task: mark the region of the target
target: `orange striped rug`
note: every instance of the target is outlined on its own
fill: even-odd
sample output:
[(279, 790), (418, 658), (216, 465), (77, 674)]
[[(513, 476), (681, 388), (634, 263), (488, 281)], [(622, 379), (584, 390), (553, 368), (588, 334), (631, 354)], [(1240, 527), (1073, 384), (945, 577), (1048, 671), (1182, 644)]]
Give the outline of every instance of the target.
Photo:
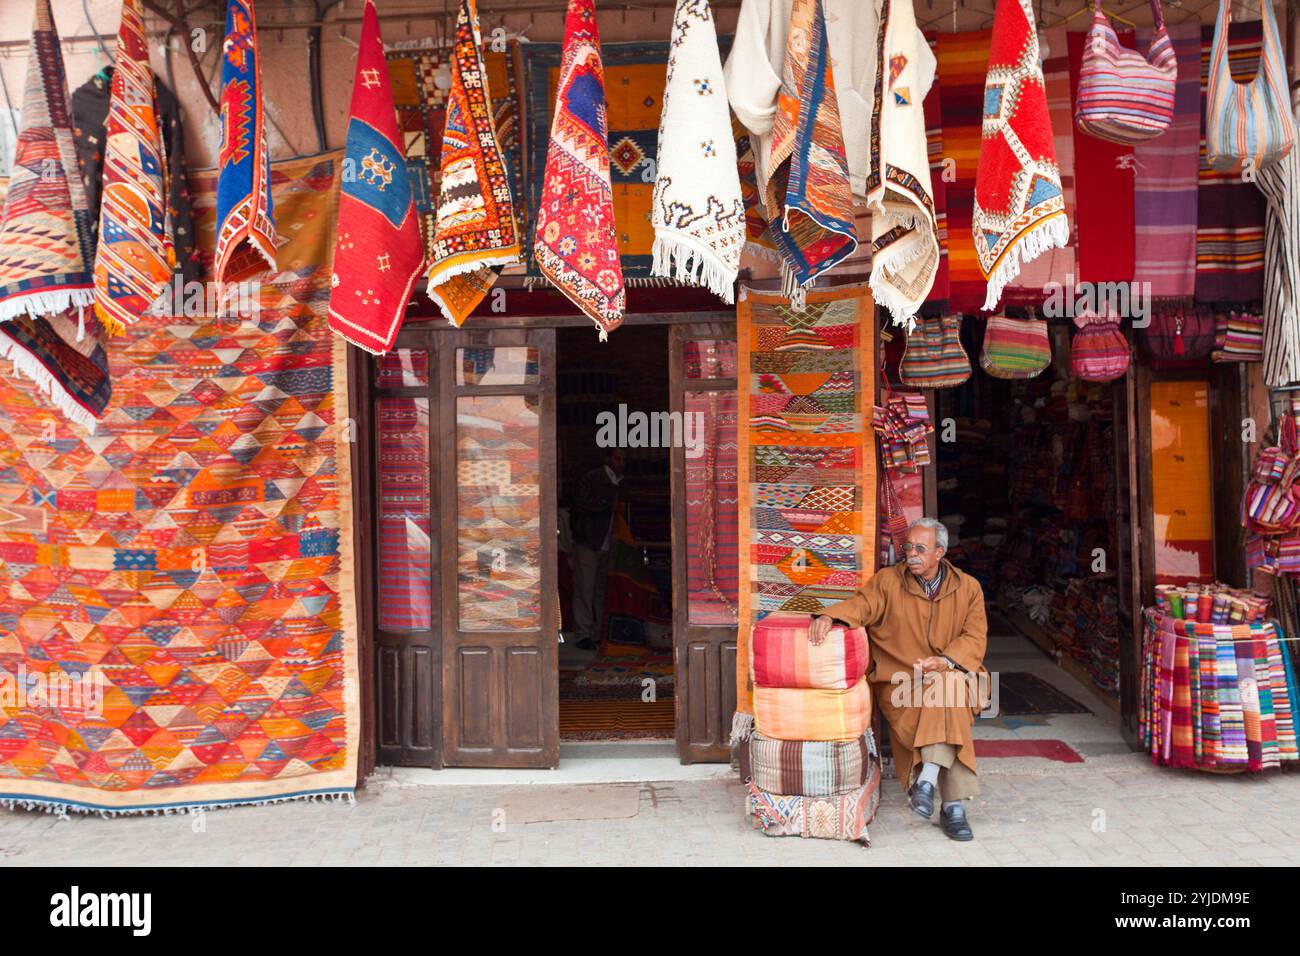
[(561, 700), (559, 706), (560, 736), (562, 740), (580, 740), (658, 738), (673, 738), (675, 731), (674, 703), (673, 699), (644, 702), (638, 698), (615, 700)]

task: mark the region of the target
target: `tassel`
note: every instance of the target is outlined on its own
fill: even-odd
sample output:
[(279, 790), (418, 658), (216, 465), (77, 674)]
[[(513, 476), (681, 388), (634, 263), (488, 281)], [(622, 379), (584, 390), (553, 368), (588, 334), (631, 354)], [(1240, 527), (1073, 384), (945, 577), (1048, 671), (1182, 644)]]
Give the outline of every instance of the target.
[(84, 306), (78, 306), (78, 326), (76, 340), (79, 343), (83, 341), (85, 336), (84, 309)]

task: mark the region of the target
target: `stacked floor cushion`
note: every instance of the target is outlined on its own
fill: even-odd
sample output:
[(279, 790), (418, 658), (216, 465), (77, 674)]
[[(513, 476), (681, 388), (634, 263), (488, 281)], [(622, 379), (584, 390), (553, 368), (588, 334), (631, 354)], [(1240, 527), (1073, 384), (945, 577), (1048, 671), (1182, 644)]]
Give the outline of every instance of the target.
[(871, 694), (864, 676), (869, 663), (865, 631), (836, 627), (819, 646), (808, 642), (809, 616), (777, 613), (756, 624), (750, 644), (754, 699), (755, 730), (740, 742), (738, 755), (742, 779), (747, 785), (746, 810), (756, 827), (771, 836), (797, 836), (846, 840), (869, 844), (867, 825), (873, 819), (879, 800), (880, 759), (871, 730)]

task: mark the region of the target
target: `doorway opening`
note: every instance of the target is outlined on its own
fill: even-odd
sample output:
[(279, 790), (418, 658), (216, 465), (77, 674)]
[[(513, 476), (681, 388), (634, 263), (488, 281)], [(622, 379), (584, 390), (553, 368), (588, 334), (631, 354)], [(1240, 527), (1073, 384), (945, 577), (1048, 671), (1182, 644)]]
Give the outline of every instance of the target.
[[(1117, 448), (1115, 384), (1082, 381), (1071, 374), (1065, 326), (1053, 326), (1055, 360), (1040, 375), (1028, 380), (1003, 380), (977, 372), (961, 387), (936, 394), (937, 514), (950, 533), (948, 559), (981, 582), (987, 600), (991, 652), (1002, 644), (1020, 660), (1034, 661), (1036, 655), (1023, 656), (1025, 637), (1035, 644), (1092, 694), (1064, 693), (1025, 666), (999, 674), (999, 710), (1021, 722), (1052, 714), (1119, 712), (1122, 614), (1121, 587), (1129, 555), (1120, 551), (1124, 537), (1118, 502), (1128, 494), (1115, 457), (1127, 468), (1127, 447)], [(966, 323), (964, 344), (970, 355), (980, 354), (972, 323)]]
[(562, 742), (602, 740), (672, 740), (675, 736), (675, 697), (671, 478), (672, 450), (660, 428), (670, 408), (669, 329), (664, 325), (628, 325), (602, 344), (590, 327), (563, 328), (556, 332), (556, 472), (558, 484), (558, 586), (562, 641), (558, 651), (559, 729)]

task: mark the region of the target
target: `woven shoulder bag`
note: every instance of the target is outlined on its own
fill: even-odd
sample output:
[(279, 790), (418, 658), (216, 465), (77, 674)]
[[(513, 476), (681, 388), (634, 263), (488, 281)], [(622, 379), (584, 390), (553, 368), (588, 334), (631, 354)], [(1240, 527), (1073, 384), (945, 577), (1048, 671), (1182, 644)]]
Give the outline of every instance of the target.
[(1260, 55), (1256, 73), (1248, 84), (1236, 83), (1231, 74), (1228, 53), (1230, 14), (1229, 0), (1220, 0), (1209, 67), (1205, 134), (1206, 160), (1215, 170), (1231, 170), (1250, 162), (1256, 169), (1276, 163), (1291, 150), (1296, 138), (1295, 122), (1290, 107), (1282, 45), (1270, 0), (1261, 0), (1263, 26)]
[(900, 364), (899, 374), (903, 383), (913, 387), (934, 389), (956, 387), (968, 380), (971, 374), (971, 365), (960, 341), (961, 315), (946, 315), (934, 318), (921, 317), (907, 339), (905, 354)]
[(1080, 131), (1103, 140), (1130, 145), (1140, 143), (1161, 135), (1170, 125), (1174, 113), (1177, 76), (1177, 63), (1173, 46), (1166, 29), (1158, 0), (1151, 0), (1154, 28), (1147, 56), (1122, 46), (1109, 19), (1102, 9), (1100, 0), (1095, 0), (1094, 14), (1081, 61), (1075, 109), (1075, 122)]
[(980, 359), (981, 366), (990, 376), (1006, 379), (1026, 379), (1035, 377), (1045, 369), (1051, 360), (1051, 351), (1046, 322), (1038, 319), (1022, 320), (1001, 316), (990, 316), (987, 321)]
[(1070, 346), (1071, 368), (1075, 376), (1085, 381), (1104, 382), (1116, 379), (1126, 374), (1130, 363), (1130, 348), (1121, 330), (1119, 320), (1115, 315), (1094, 315), (1076, 316), (1074, 322), (1078, 329)]

